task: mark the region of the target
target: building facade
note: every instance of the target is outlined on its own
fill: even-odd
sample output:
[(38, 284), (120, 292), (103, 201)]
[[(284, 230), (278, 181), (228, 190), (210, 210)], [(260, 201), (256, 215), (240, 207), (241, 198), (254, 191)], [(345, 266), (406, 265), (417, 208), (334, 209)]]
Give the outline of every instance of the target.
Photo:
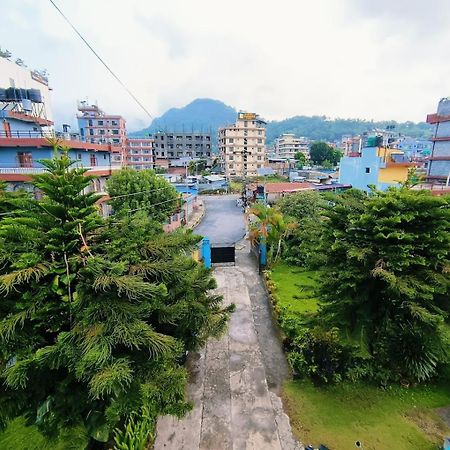
[(212, 154), (212, 142), (210, 133), (190, 133), (180, 132), (176, 133), (162, 132), (157, 132), (153, 134), (154, 140), (154, 150), (155, 158), (160, 159), (168, 159), (170, 160), (183, 158), (202, 159), (209, 159)]
[(218, 134), (218, 140), (220, 152), (224, 166), (225, 174), (227, 178), (240, 178), (253, 177), (257, 176), (257, 170), (266, 165), (265, 145), (266, 131), (265, 127), (266, 123), (256, 113), (239, 112), (237, 118), (236, 123), (219, 129)]
[(352, 185), (352, 187), (366, 191), (370, 191), (369, 185), (373, 185), (380, 190), (384, 190), (391, 186), (397, 186), (408, 178), (408, 169), (416, 166), (401, 150), (382, 147), (366, 147), (358, 154), (352, 154), (341, 158), (339, 172), (339, 183)]
[(285, 133), (278, 137), (275, 142), (275, 152), (278, 157), (282, 158), (291, 159), (295, 159), (295, 154), (299, 152), (304, 154), (304, 156), (309, 160), (309, 148), (310, 142), (307, 138), (303, 137), (296, 137), (295, 134)]
[(50, 89), (48, 85), (48, 79), (42, 74), (36, 71), (32, 71), (25, 67), (17, 64), (6, 58), (0, 57), (0, 120), (2, 123), (0, 127), (0, 136), (20, 138), (23, 137), (38, 137), (52, 132), (53, 128), (53, 122), (51, 105), (50, 100)]
[(127, 161), (127, 142), (126, 121), (121, 115), (110, 115), (106, 114), (96, 105), (90, 105), (83, 101), (78, 103), (78, 111), (77, 118), (81, 139), (91, 143), (102, 144), (111, 144), (113, 153), (111, 162), (115, 165), (125, 165)]
[(127, 158), (126, 165), (134, 169), (140, 170), (141, 169), (152, 169), (155, 167), (154, 148), (153, 149), (154, 142), (154, 138), (127, 138), (127, 147), (126, 156)]
[(447, 183), (450, 176), (450, 97), (440, 100), (436, 114), (431, 114), (427, 116), (427, 122), (436, 126), (432, 140), (432, 153), (429, 159), (427, 177), (427, 181), (439, 184)]

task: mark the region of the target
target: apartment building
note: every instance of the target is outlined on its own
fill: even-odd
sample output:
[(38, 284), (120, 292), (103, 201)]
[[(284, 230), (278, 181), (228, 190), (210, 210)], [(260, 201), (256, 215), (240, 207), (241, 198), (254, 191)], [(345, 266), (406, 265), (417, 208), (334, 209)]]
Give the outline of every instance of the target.
[(299, 152), (303, 153), (308, 160), (309, 158), (309, 150), (310, 142), (308, 138), (302, 137), (296, 137), (295, 134), (289, 133), (285, 133), (278, 137), (275, 142), (275, 152), (278, 157), (282, 158), (291, 159), (295, 159), (295, 154)]
[(149, 137), (144, 138), (128, 138), (127, 141), (126, 161), (126, 165), (130, 167), (138, 170), (143, 169), (153, 169), (155, 166), (154, 149), (153, 147), (154, 143), (154, 139)]
[(173, 133), (161, 131), (154, 133), (154, 154), (156, 159), (168, 159), (170, 160), (184, 158), (188, 158), (207, 159), (211, 157), (212, 153), (212, 142), (210, 133), (191, 133), (181, 132)]
[(81, 139), (91, 143), (102, 144), (109, 144), (112, 146), (113, 156), (112, 160), (114, 165), (125, 165), (127, 160), (127, 142), (126, 121), (122, 116), (105, 114), (97, 105), (90, 105), (85, 101), (78, 103), (78, 111), (77, 118)]
[(220, 153), (224, 164), (225, 174), (227, 178), (240, 178), (253, 177), (257, 176), (257, 169), (264, 167), (266, 162), (265, 147), (266, 130), (265, 128), (266, 122), (260, 118), (258, 114), (246, 112), (239, 112), (235, 124), (226, 126), (218, 130), (218, 141)]
[(432, 140), (432, 153), (429, 159), (427, 178), (427, 181), (435, 183), (449, 183), (450, 175), (450, 97), (441, 99), (438, 105), (437, 113), (428, 115), (427, 118), (427, 123), (435, 125), (435, 130)]

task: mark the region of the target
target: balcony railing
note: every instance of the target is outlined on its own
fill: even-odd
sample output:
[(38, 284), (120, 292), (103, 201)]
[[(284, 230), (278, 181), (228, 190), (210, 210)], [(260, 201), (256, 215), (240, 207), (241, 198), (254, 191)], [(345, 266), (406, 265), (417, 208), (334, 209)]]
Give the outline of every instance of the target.
[[(19, 167), (0, 167), (0, 175), (3, 174), (28, 175), (39, 174), (46, 172), (48, 170), (44, 167)], [(94, 171), (97, 170), (117, 170), (121, 168), (120, 166), (114, 167), (116, 166), (101, 166), (99, 165), (95, 166), (91, 166), (75, 165), (71, 167), (77, 168), (81, 168)]]
[(15, 139), (61, 139), (67, 141), (74, 141), (83, 142), (91, 144), (108, 144), (114, 147), (122, 145), (119, 143), (113, 143), (112, 138), (108, 139), (95, 138), (94, 142), (91, 141), (92, 137), (82, 137), (75, 133), (55, 131), (33, 131), (18, 130), (14, 131), (7, 131), (9, 132), (1, 131), (0, 134), (0, 139), (4, 138)]

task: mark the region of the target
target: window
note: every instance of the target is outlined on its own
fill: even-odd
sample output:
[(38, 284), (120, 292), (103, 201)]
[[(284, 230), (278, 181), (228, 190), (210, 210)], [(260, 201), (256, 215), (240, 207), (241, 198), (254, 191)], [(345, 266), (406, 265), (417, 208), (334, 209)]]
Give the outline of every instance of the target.
[(164, 158), (165, 152), (161, 152), (161, 156), (163, 156)]
[(164, 148), (164, 144), (161, 144), (161, 148)]
[(88, 121), (88, 125), (91, 126), (93, 126), (93, 122), (92, 119), (89, 119)]
[(260, 129), (258, 132), (258, 135), (262, 135), (262, 131)]
[(22, 152), (18, 152), (17, 155), (20, 168), (21, 167), (32, 167), (32, 153)]
[(229, 138), (228, 141), (228, 143), (234, 143), (234, 139), (233, 138)]
[(229, 159), (230, 161), (234, 160), (234, 156), (233, 155), (229, 155)]
[(365, 173), (368, 174), (370, 173), (370, 168), (368, 167), (365, 168)]
[(257, 156), (257, 160), (261, 160), (262, 159), (261, 156)]
[(234, 165), (233, 164), (229, 164), (229, 168), (232, 169), (234, 168)]
[(89, 129), (89, 135), (92, 136), (94, 135), (94, 130), (93, 129)]
[(117, 135), (119, 134), (119, 130), (118, 129), (114, 129), (113, 131), (112, 129), (112, 134)]
[(111, 123), (111, 125), (116, 126), (118, 125), (118, 122), (114, 120), (112, 120)]
[(81, 153), (78, 153), (77, 156), (77, 160), (81, 160), (82, 158), (82, 157)]
[(100, 128), (99, 133), (100, 135), (104, 135), (105, 134), (105, 130), (101, 129)]
[(260, 137), (258, 140), (259, 145), (260, 144), (262, 143), (262, 139)]
[(103, 120), (98, 120), (98, 126), (103, 126), (104, 123)]
[(91, 154), (90, 157), (90, 166), (93, 167), (97, 165), (97, 163), (96, 156)]
[(244, 127), (248, 127), (248, 122), (246, 121), (244, 121)]

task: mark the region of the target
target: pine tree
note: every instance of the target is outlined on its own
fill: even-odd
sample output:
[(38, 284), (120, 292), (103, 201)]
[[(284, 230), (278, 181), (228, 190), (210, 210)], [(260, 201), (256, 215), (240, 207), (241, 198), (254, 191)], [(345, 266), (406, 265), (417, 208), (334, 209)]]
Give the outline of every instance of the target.
[(3, 424), (21, 414), (50, 436), (69, 435), (76, 432), (94, 441), (105, 442), (111, 439), (114, 428), (121, 428), (144, 410), (155, 420), (158, 414), (183, 415), (190, 407), (185, 398), (186, 372), (181, 363), (186, 350), (198, 347), (211, 335), (221, 334), (230, 311), (221, 309), (221, 299), (208, 291), (215, 286), (209, 272), (191, 259), (190, 252), (199, 239), (188, 233), (163, 234), (161, 225), (142, 214), (120, 220), (116, 217), (107, 222), (100, 217), (96, 203), (99, 197), (86, 189), (92, 180), (83, 169), (74, 168), (65, 151), (52, 160), (43, 162), (48, 172), (35, 177), (34, 184), (43, 192), (43, 200), (33, 202), (17, 216), (4, 219), (0, 224), (0, 373), (4, 381), (0, 393), (0, 419)]

